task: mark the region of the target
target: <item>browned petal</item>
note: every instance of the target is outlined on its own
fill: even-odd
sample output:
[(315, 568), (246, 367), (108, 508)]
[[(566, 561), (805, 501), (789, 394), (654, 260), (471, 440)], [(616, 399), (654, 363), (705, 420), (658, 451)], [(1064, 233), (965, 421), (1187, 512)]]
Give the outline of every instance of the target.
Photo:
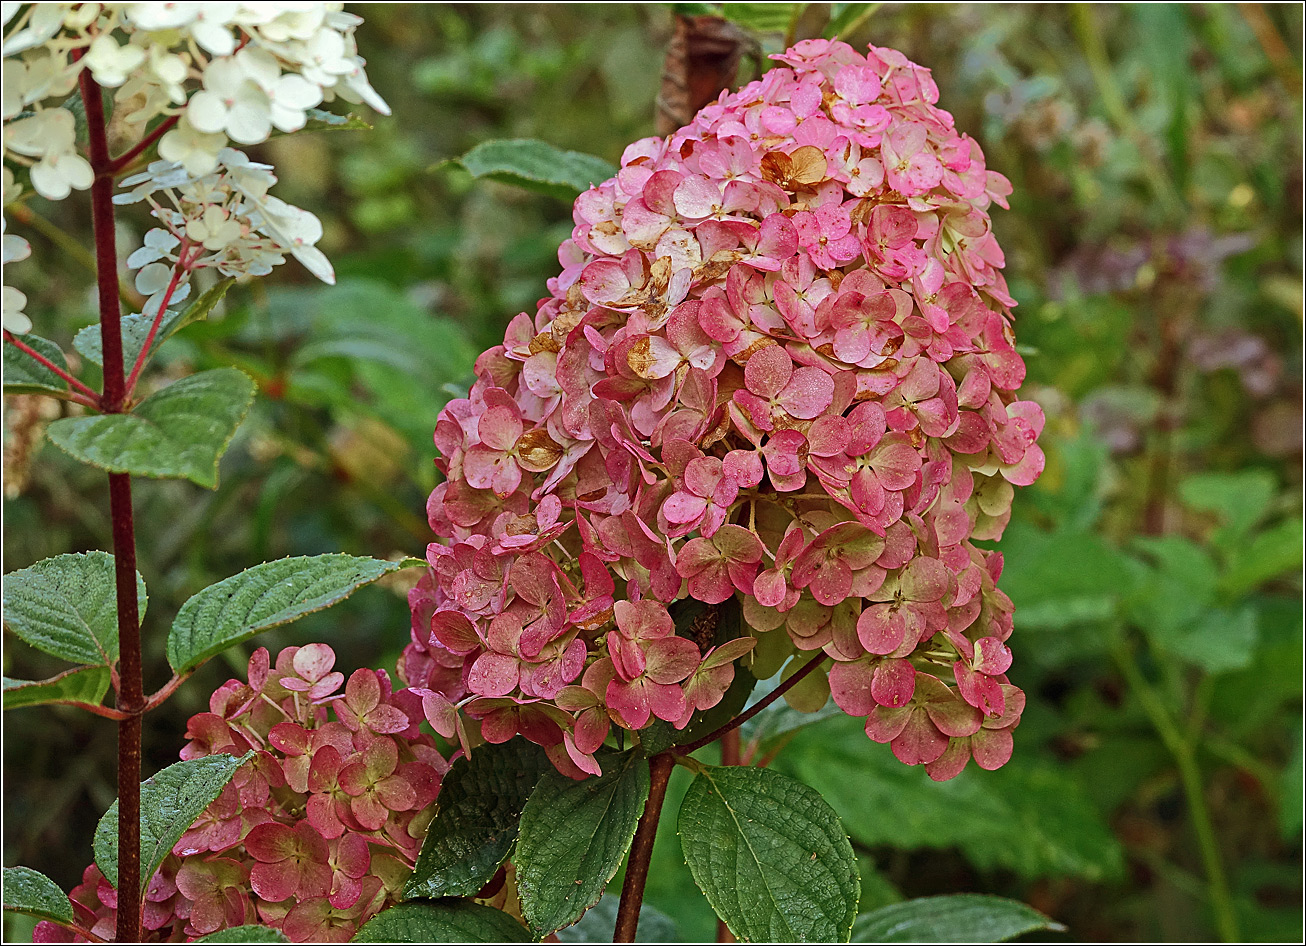
[(535, 428), (524, 433), (518, 440), (515, 448), (519, 465), (525, 470), (536, 473), (545, 471), (553, 467), (559, 460), (563, 452), (561, 446), (556, 443), (544, 428)]
[(655, 380), (652, 370), (654, 360), (651, 350), (651, 337), (644, 336), (631, 345), (627, 353), (627, 361), (630, 368), (638, 377), (648, 380)]
[(805, 145), (795, 150), (790, 156), (792, 167), (792, 182), (800, 184), (817, 184), (826, 178), (828, 169), (827, 160), (823, 151), (815, 146), (811, 145)]
[(549, 332), (542, 332), (533, 337), (529, 345), (529, 349), (531, 356), (543, 352), (551, 352), (556, 353), (561, 350), (561, 345), (557, 339)]

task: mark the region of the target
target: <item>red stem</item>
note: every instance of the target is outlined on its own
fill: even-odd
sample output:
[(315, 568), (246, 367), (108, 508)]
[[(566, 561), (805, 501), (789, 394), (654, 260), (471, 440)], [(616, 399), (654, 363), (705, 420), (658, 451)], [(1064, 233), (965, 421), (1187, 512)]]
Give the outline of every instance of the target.
[(125, 384), (127, 398), (131, 396), (140, 373), (147, 359), (153, 342), (164, 315), (185, 271), (185, 256), (189, 246), (189, 240), (183, 239), (179, 252), (179, 258), (172, 275), (170, 282), (161, 298), (155, 318)]
[(613, 942), (634, 942), (658, 824), (671, 772), (675, 764), (674, 756), (669, 753), (661, 753), (650, 758), (650, 790), (632, 842), (616, 920)]
[(168, 699), (185, 680), (189, 678), (190, 672), (183, 674), (176, 674), (161, 688), (149, 697), (145, 707), (146, 711), (152, 710)]
[(162, 122), (136, 145), (119, 157), (108, 162), (108, 173), (115, 175), (130, 164), (137, 157), (177, 124), (181, 115), (174, 115)]
[(4, 340), (29, 356), (62, 379), (68, 382), (70, 386), (78, 389), (94, 400), (96, 406), (98, 406), (98, 393), (69, 373), (33, 349), (6, 329), (3, 334)]
[[(116, 708), (128, 716), (119, 722), (118, 765), (119, 821), (118, 854), (119, 875), (116, 938), (117, 942), (141, 942), (142, 914), (140, 840), (141, 723), (144, 700), (136, 578), (136, 560), (130, 474), (110, 473), (109, 492), (114, 554), (121, 683)], [(85, 69), (79, 79), (87, 123), (90, 161), (94, 174), (91, 196), (103, 362), (102, 410), (107, 413), (121, 413), (125, 397), (113, 197), (114, 185), (101, 88)]]

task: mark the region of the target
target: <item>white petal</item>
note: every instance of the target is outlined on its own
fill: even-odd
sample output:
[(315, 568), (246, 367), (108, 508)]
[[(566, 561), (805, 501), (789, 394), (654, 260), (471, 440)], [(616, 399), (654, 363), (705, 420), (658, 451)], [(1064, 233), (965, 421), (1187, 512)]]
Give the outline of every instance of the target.
[(221, 97), (212, 91), (200, 91), (190, 98), (186, 113), (187, 120), (192, 127), (201, 133), (212, 134), (222, 132), (226, 125), (228, 109)]

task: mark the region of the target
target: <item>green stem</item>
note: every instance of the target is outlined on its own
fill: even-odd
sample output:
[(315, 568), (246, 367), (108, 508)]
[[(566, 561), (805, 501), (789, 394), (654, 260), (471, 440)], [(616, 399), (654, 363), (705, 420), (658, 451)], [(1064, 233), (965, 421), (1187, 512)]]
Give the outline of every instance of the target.
[(1240, 940), (1236, 915), (1215, 832), (1193, 743), (1186, 737), (1158, 694), (1144, 677), (1123, 645), (1117, 641), (1112, 650), (1114, 659), (1150, 721), (1175, 760), (1188, 806), (1188, 810), (1206, 874), (1208, 895), (1215, 918), (1217, 929), (1223, 941), (1232, 943)]

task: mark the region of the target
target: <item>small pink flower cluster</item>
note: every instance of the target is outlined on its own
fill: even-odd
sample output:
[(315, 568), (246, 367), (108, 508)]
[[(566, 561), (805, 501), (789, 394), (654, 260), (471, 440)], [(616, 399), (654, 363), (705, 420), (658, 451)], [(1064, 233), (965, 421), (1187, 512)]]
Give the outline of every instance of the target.
[[(440, 413), (434, 437), (446, 479), (430, 496), (429, 571), (411, 596), (414, 635), (402, 668), (437, 729), (447, 734), (471, 724), (491, 743), (520, 734), (546, 747), (563, 772), (598, 772), (593, 755), (613, 724), (636, 731), (655, 717), (683, 728), (694, 711), (719, 702), (739, 659), (758, 641), (752, 669), (769, 675), (789, 654), (822, 650), (834, 661), (827, 680), (836, 703), (907, 764), (924, 764), (935, 779), (951, 778), (972, 758), (988, 769), (1008, 760), (1024, 694), (1007, 682), (1012, 605), (997, 586), (1003, 558), (971, 543), (999, 538), (1009, 517), (1014, 485), (1032, 484), (1043, 468), (1041, 409), (1015, 395), (1026, 369), (1013, 344), (1009, 296), (987, 209), (1010, 193), (1009, 181), (986, 168), (979, 144), (956, 129), (928, 72), (892, 50), (811, 39), (774, 58), (787, 65), (708, 106), (679, 133), (630, 145), (617, 175), (576, 199), (574, 233), (558, 252), (563, 269), (533, 318), (523, 312), (509, 324), (504, 342), (479, 357), (473, 390)], [(687, 596), (713, 606), (738, 595), (750, 636), (707, 652), (676, 632), (668, 606)]]
[[(273, 667), (267, 649), (259, 648), (249, 661), (248, 684), (232, 679), (212, 694), (209, 711), (190, 718), (182, 760), (256, 752), (175, 846), (148, 886), (143, 922), (154, 940), (177, 941), (252, 922), (276, 928), (294, 941), (347, 941), (367, 919), (397, 900), (419, 853), (442, 777), (449, 767), (429, 736), (418, 733), (423, 714), (420, 698), (407, 690), (393, 691), (386, 672), (360, 668), (347, 679), (334, 668), (335, 654), (325, 643), (283, 649)], [(116, 891), (93, 864), (70, 896), (78, 925), (105, 939), (112, 939), (116, 922)], [(57, 941), (66, 931), (44, 922), (38, 932), (47, 941)]]

